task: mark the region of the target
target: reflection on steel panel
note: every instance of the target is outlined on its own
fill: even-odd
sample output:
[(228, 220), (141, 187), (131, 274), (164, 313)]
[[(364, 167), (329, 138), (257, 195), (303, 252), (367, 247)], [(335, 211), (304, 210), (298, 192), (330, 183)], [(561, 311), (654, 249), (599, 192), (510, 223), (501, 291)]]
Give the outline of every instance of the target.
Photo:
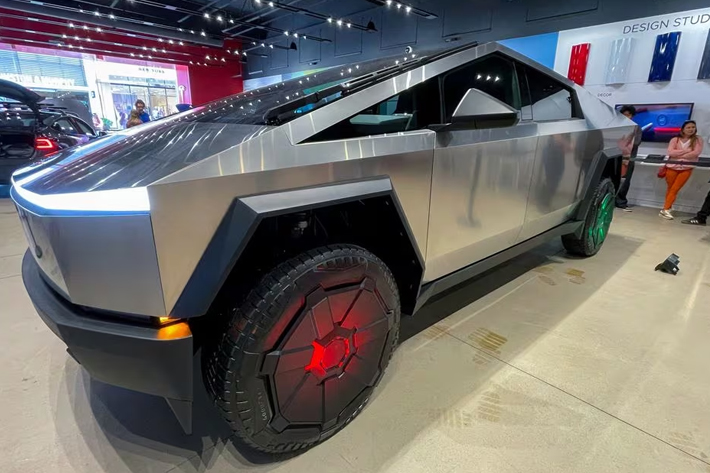
[(431, 204), (430, 227), (425, 280), (433, 280), (512, 246), (515, 242), (523, 223), (537, 145), (537, 124), (522, 124), (514, 127), (498, 129), (453, 132), (440, 134), (435, 152)]
[(632, 38), (627, 37), (615, 40), (612, 44), (606, 73), (605, 84), (609, 85), (622, 84), (626, 81), (635, 40)]
[(585, 81), (591, 45), (587, 42), (582, 44), (574, 45), (572, 48), (568, 72), (568, 78), (579, 85), (584, 85)]
[(697, 78), (701, 80), (710, 79), (710, 31), (708, 31), (706, 42), (703, 53), (702, 59)]
[(652, 62), (649, 74), (648, 82), (657, 82), (670, 81), (672, 77), (674, 67), (681, 37), (681, 32), (673, 32), (664, 34), (657, 36)]

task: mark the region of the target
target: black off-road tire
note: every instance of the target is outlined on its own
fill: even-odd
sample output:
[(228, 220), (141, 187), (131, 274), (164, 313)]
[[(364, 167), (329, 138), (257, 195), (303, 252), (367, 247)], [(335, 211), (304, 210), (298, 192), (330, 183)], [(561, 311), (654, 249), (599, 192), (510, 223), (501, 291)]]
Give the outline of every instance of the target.
[(583, 230), (580, 238), (574, 234), (562, 235), (562, 244), (568, 253), (579, 256), (588, 257), (597, 254), (606, 240), (613, 217), (615, 205), (615, 188), (613, 182), (608, 178), (604, 178), (598, 185), (592, 197), (592, 203), (585, 218)]
[(228, 308), (228, 327), (204, 348), (203, 369), (205, 384), (219, 410), (243, 444), (257, 451), (272, 454), (287, 454), (307, 449), (327, 439), (345, 426), (361, 412), (386, 369), (398, 341), (400, 318), (399, 294), (392, 273), (382, 261), (365, 249), (349, 245), (333, 245), (306, 252), (281, 264), (263, 277), (253, 288), (245, 299), (235, 296), (235, 307)]

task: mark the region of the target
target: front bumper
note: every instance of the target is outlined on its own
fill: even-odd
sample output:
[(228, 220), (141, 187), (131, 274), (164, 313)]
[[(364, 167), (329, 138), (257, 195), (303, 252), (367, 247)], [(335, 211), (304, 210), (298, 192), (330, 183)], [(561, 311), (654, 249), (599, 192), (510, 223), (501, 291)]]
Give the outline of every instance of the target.
[(89, 373), (92, 377), (105, 383), (166, 398), (175, 411), (175, 405), (185, 406), (193, 401), (193, 336), (186, 322), (177, 323), (163, 327), (154, 327), (114, 318), (103, 318), (65, 300), (46, 283), (32, 254), (27, 250), (22, 261), (22, 276), (27, 291), (38, 313), (47, 326), (66, 344), (70, 353)]

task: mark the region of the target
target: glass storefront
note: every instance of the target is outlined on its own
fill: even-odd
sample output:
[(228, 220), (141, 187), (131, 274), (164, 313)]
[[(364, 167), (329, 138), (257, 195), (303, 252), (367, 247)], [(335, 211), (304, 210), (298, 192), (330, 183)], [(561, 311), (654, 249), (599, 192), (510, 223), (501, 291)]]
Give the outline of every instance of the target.
[(110, 127), (114, 129), (124, 129), (136, 101), (140, 99), (146, 104), (146, 109), (152, 120), (158, 119), (177, 112), (176, 106), (178, 102), (177, 75), (175, 69), (170, 67), (140, 66), (129, 64), (103, 62), (97, 62), (97, 80), (104, 122), (110, 122)]

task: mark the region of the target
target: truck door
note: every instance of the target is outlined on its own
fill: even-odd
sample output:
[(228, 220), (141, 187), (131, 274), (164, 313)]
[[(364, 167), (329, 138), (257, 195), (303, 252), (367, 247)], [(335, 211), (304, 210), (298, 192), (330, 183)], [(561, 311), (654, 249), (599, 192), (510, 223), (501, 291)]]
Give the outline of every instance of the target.
[(521, 121), (512, 127), (439, 132), (437, 136), (433, 170), (431, 208), (425, 280), (431, 281), (513, 246), (523, 226), (538, 141), (537, 125), (528, 120), (521, 106), (519, 81), (514, 61), (492, 53), (440, 77), (445, 123), (450, 123), (453, 112), (469, 88), (476, 88), (521, 111)]

